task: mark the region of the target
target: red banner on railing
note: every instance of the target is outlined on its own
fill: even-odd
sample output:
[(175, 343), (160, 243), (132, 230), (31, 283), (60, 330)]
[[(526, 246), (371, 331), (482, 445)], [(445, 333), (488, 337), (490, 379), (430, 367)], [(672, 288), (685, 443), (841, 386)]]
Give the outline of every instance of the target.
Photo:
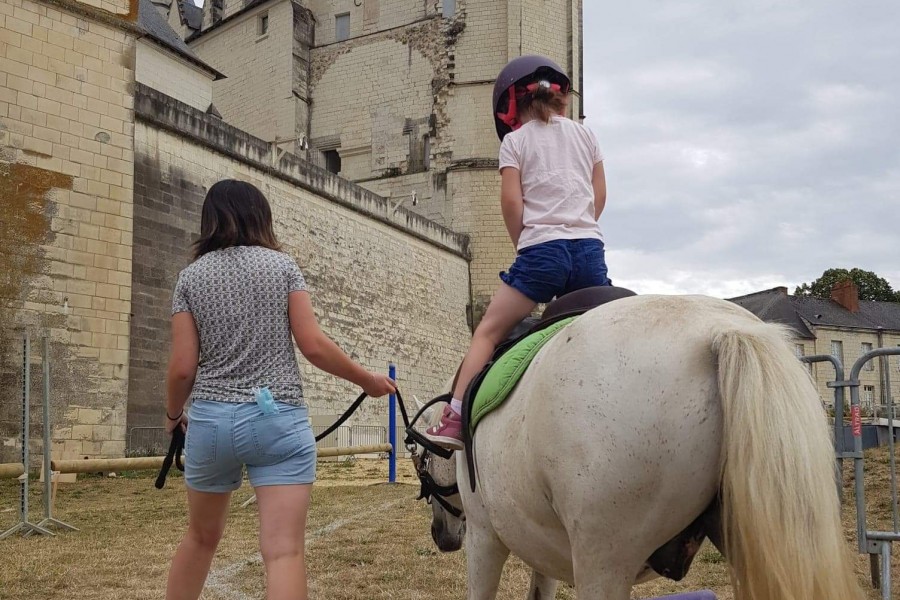
[(861, 437), (862, 432), (861, 415), (859, 406), (851, 406), (851, 421), (852, 435), (855, 437)]

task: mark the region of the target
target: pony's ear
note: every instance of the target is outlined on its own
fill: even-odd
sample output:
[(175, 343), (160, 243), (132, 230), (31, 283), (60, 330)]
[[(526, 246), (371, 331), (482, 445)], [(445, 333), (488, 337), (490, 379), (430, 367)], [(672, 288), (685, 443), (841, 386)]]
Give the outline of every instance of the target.
[[(434, 416), (434, 409), (435, 408), (431, 407), (423, 413), (423, 418), (425, 422), (431, 424)], [(417, 407), (417, 412), (423, 410), (421, 409), (426, 405), (418, 399), (417, 396), (413, 395), (413, 399)]]

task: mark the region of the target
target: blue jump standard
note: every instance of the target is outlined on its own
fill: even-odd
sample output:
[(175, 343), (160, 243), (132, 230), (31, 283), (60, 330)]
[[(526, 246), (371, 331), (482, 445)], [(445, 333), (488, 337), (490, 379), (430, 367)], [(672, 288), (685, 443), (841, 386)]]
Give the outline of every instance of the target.
[(656, 600), (716, 600), (716, 597), (714, 593), (710, 591), (701, 591), (695, 592), (685, 593), (660, 597)]

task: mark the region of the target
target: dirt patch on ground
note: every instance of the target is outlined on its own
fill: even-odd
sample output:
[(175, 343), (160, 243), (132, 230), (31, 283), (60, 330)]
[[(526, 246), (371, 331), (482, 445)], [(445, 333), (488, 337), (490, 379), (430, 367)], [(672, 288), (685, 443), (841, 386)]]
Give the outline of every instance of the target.
[[(57, 500), (57, 516), (82, 530), (53, 538), (11, 539), (0, 542), (0, 596), (5, 600), (83, 599), (87, 600), (162, 599), (169, 562), (186, 524), (183, 478), (175, 475), (162, 492), (153, 489), (153, 473), (138, 473), (115, 478), (83, 477), (78, 483), (61, 486)], [(402, 461), (398, 475), (401, 484), (387, 485), (387, 461), (361, 461), (321, 463), (308, 526), (308, 557), (312, 597), (321, 600), (343, 600), (464, 598), (466, 583), (464, 553), (440, 554), (430, 540), (430, 507), (415, 500), (418, 492), (409, 461)], [(253, 492), (246, 484), (234, 497), (229, 524), (212, 572), (203, 600), (258, 600), (264, 598), (263, 572), (258, 553), (256, 507), (239, 507)], [(712, 589), (724, 600), (732, 599), (725, 562), (713, 548), (703, 547), (689, 576), (681, 583), (659, 580), (635, 588), (634, 599), (691, 590)], [(891, 526), (886, 453), (875, 453), (868, 462), (867, 493), (873, 515), (871, 526)], [(528, 586), (529, 572), (520, 561), (509, 561), (498, 598), (505, 600), (521, 600)], [(18, 503), (16, 483), (0, 481), (0, 531), (15, 522)], [(855, 547), (855, 516), (850, 506), (844, 512), (848, 543)], [(867, 581), (868, 559), (860, 555), (856, 563), (861, 581)], [(574, 600), (572, 588), (562, 586), (556, 598)], [(33, 494), (32, 506), (40, 510), (40, 495)], [(852, 481), (846, 481), (847, 496), (852, 502)], [(873, 599), (880, 597), (867, 585), (868, 596)], [(900, 565), (894, 562), (895, 577), (900, 575)]]

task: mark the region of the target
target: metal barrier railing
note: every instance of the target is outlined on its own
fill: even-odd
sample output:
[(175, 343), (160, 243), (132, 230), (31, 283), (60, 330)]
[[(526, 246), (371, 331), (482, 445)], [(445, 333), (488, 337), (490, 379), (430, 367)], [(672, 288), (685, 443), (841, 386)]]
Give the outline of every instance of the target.
[(887, 421), (890, 476), (892, 531), (869, 530), (867, 525), (864, 477), (864, 460), (862, 437), (861, 411), (859, 389), (860, 385), (859, 374), (868, 362), (879, 357), (900, 356), (900, 347), (897, 348), (879, 348), (862, 355), (854, 364), (851, 370), (849, 380), (839, 383), (850, 388), (851, 400), (851, 423), (854, 447), (852, 452), (855, 463), (854, 467), (858, 541), (860, 553), (869, 554), (872, 581), (876, 588), (880, 587), (883, 600), (891, 600), (891, 574), (890, 570), (892, 543), (900, 540), (900, 529), (898, 521), (898, 497), (894, 424), (894, 405), (891, 394), (889, 377), (885, 377), (885, 394), (888, 401), (888, 416)]
[[(842, 362), (837, 358), (829, 355), (818, 355), (799, 358), (804, 363), (831, 362), (835, 371), (835, 380), (827, 384), (834, 392), (834, 406), (835, 412), (834, 437), (839, 496), (842, 496), (843, 459), (853, 459), (857, 538), (859, 553), (870, 555), (870, 567), (873, 586), (880, 589), (883, 600), (891, 600), (891, 574), (890, 570), (892, 543), (900, 540), (900, 516), (898, 512), (898, 492), (896, 468), (895, 431), (895, 404), (891, 393), (888, 360), (882, 365), (884, 392), (887, 421), (891, 500), (892, 531), (869, 530), (866, 509), (865, 480), (865, 459), (862, 434), (862, 407), (859, 390), (861, 384), (859, 376), (866, 364), (879, 357), (900, 356), (900, 347), (876, 349), (864, 354), (852, 365), (849, 378), (845, 378)], [(852, 447), (846, 448), (844, 413), (847, 388), (850, 392), (850, 428), (852, 436)]]
[(165, 455), (169, 446), (170, 439), (164, 427), (131, 427), (128, 432), (128, 437), (127, 454), (131, 457)]

